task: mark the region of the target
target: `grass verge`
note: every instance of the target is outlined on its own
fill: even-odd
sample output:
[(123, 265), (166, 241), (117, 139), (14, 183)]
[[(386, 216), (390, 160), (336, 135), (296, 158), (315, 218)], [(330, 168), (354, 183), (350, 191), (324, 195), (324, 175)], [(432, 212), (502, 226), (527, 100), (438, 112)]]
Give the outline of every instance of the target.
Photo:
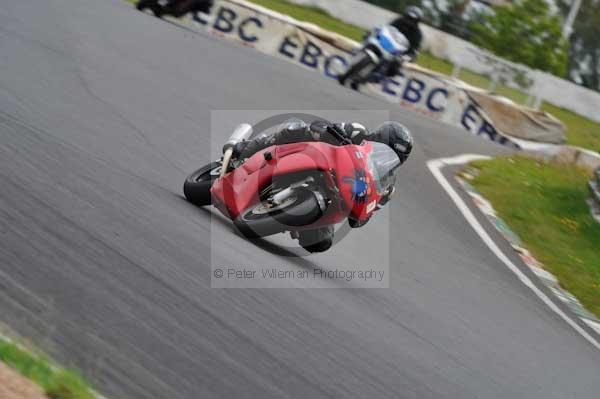
[(52, 399), (93, 399), (95, 398), (89, 385), (77, 374), (71, 371), (55, 367), (49, 360), (42, 356), (35, 355), (23, 349), (19, 346), (0, 337), (0, 361), (2, 362), (22, 375), (38, 384), (45, 392), (48, 397)]
[(571, 145), (582, 147), (600, 153), (600, 123), (595, 122), (579, 115), (573, 112), (548, 103), (543, 103), (541, 109), (551, 114), (563, 122), (567, 129), (567, 143)]
[(600, 225), (592, 218), (586, 200), (590, 195), (586, 185), (590, 176), (588, 172), (572, 166), (560, 164), (544, 164), (528, 158), (514, 157), (475, 162), (471, 165), (480, 171), (471, 184), (485, 197), (491, 202), (501, 218), (519, 235), (527, 249), (543, 264), (545, 268), (556, 276), (562, 286), (576, 296), (589, 311), (600, 318)]
[(283, 0), (248, 0), (254, 3), (277, 12), (288, 15), (298, 20), (312, 23), (324, 28), (342, 35), (357, 41), (361, 41), (366, 31), (356, 26), (345, 22), (332, 16), (325, 11), (317, 7), (306, 6), (300, 5)]
[[(283, 0), (249, 0), (254, 3), (303, 21), (310, 22), (358, 41), (362, 40), (365, 30), (340, 20), (330, 15), (325, 11), (316, 7), (309, 7), (296, 4)], [(592, 121), (575, 113), (544, 102), (541, 109), (552, 114), (562, 121), (566, 126), (567, 143), (573, 145), (600, 152), (600, 124)], [(421, 53), (416, 63), (424, 67), (443, 74), (451, 75), (454, 66), (449, 62), (425, 53)], [(487, 90), (492, 82), (488, 77), (463, 68), (458, 77), (468, 83)], [(500, 85), (496, 88), (496, 92), (520, 104), (524, 104), (527, 100), (527, 94), (519, 90), (505, 86)]]

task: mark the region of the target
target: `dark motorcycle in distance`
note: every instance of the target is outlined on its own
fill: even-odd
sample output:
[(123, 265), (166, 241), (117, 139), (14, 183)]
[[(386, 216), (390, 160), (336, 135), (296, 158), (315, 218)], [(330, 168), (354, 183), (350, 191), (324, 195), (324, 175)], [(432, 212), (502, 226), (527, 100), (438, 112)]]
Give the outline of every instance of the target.
[(148, 9), (150, 9), (156, 17), (160, 18), (166, 15), (175, 17), (176, 18), (180, 18), (189, 13), (200, 12), (208, 14), (215, 0), (139, 0), (136, 5), (136, 8), (141, 11)]

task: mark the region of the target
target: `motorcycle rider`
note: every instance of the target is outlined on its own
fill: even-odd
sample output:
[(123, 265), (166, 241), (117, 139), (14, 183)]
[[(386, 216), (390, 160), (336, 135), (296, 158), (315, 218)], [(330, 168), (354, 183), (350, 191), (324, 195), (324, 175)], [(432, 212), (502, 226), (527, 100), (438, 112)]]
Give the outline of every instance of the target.
[[(424, 15), (422, 10), (416, 6), (408, 6), (402, 15), (391, 22), (390, 25), (399, 30), (408, 40), (410, 44), (410, 47), (406, 55), (410, 58), (410, 61), (415, 61), (423, 39), (423, 35), (419, 25)], [(386, 73), (387, 76), (393, 76), (399, 73), (401, 65), (401, 61), (394, 61), (388, 66)]]
[(271, 146), (301, 142), (311, 142), (318, 141), (340, 146), (340, 140), (328, 131), (329, 126), (334, 128), (353, 143), (358, 145), (364, 140), (381, 142), (391, 147), (400, 159), (401, 164), (405, 162), (412, 151), (413, 139), (411, 134), (406, 127), (396, 121), (388, 121), (383, 123), (371, 132), (363, 125), (357, 122), (331, 123), (321, 120), (313, 122), (309, 125), (298, 119), (294, 119), (285, 123), (280, 130), (271, 135), (258, 137), (254, 139), (237, 143), (234, 148), (234, 157), (238, 159), (248, 158), (263, 149)]
[[(365, 140), (379, 142), (386, 144), (397, 154), (402, 165), (408, 159), (414, 144), (413, 137), (406, 127), (397, 122), (391, 121), (385, 122), (371, 132), (364, 126), (358, 122), (331, 123), (324, 121), (314, 121), (309, 125), (297, 118), (284, 124), (282, 128), (272, 135), (258, 137), (254, 139), (237, 143), (234, 147), (233, 156), (240, 161), (250, 157), (259, 151), (274, 145), (279, 145), (302, 142), (311, 142), (318, 141), (341, 146), (340, 140), (328, 131), (332, 128), (355, 144), (360, 144)], [(333, 225), (323, 228), (310, 231), (300, 232), (298, 238), (301, 246), (311, 252), (321, 252), (326, 250), (332, 245), (334, 232)], [(386, 196), (380, 200), (379, 205), (383, 206), (387, 203), (394, 192), (393, 184)], [(349, 219), (350, 227), (355, 228), (363, 226), (367, 221), (361, 222)]]

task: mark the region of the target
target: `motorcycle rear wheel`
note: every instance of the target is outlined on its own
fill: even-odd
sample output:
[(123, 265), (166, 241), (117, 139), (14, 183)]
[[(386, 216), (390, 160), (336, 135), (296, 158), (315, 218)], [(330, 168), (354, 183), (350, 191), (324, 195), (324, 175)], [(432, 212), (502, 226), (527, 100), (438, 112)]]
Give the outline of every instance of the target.
[(210, 190), (214, 181), (219, 177), (221, 167), (221, 163), (217, 162), (213, 162), (199, 169), (188, 176), (184, 184), (183, 190), (185, 196), (188, 201), (198, 206), (206, 206), (211, 204), (212, 200)]
[(296, 191), (293, 195), (289, 197), (280, 205), (271, 205), (266, 202), (261, 202), (252, 206), (244, 211), (234, 220), (234, 224), (240, 233), (247, 238), (254, 238), (263, 237), (283, 232), (290, 229), (290, 228), (312, 224), (322, 216), (322, 211), (316, 196), (313, 192), (309, 190), (302, 189)]

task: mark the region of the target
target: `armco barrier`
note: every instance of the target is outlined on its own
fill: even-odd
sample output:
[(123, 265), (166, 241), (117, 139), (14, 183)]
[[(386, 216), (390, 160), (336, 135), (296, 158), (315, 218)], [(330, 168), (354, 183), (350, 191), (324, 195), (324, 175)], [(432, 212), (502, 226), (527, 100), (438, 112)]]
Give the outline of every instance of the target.
[[(242, 0), (217, 0), (209, 16), (200, 13), (175, 21), (196, 29), (201, 29), (209, 33), (318, 72), (328, 78), (334, 79), (340, 71), (348, 65), (352, 52), (359, 44), (344, 37), (324, 30), (313, 24), (298, 21), (287, 16)], [(519, 149), (518, 143), (499, 130), (484, 108), (469, 94), (482, 91), (416, 66), (407, 66), (401, 75), (385, 80), (380, 85), (370, 85), (363, 90), (367, 93), (416, 111), (435, 119), (464, 129), (475, 135), (482, 136), (492, 141)], [(512, 105), (517, 112), (521, 112), (519, 107)], [(537, 116), (544, 119), (544, 113)]]

